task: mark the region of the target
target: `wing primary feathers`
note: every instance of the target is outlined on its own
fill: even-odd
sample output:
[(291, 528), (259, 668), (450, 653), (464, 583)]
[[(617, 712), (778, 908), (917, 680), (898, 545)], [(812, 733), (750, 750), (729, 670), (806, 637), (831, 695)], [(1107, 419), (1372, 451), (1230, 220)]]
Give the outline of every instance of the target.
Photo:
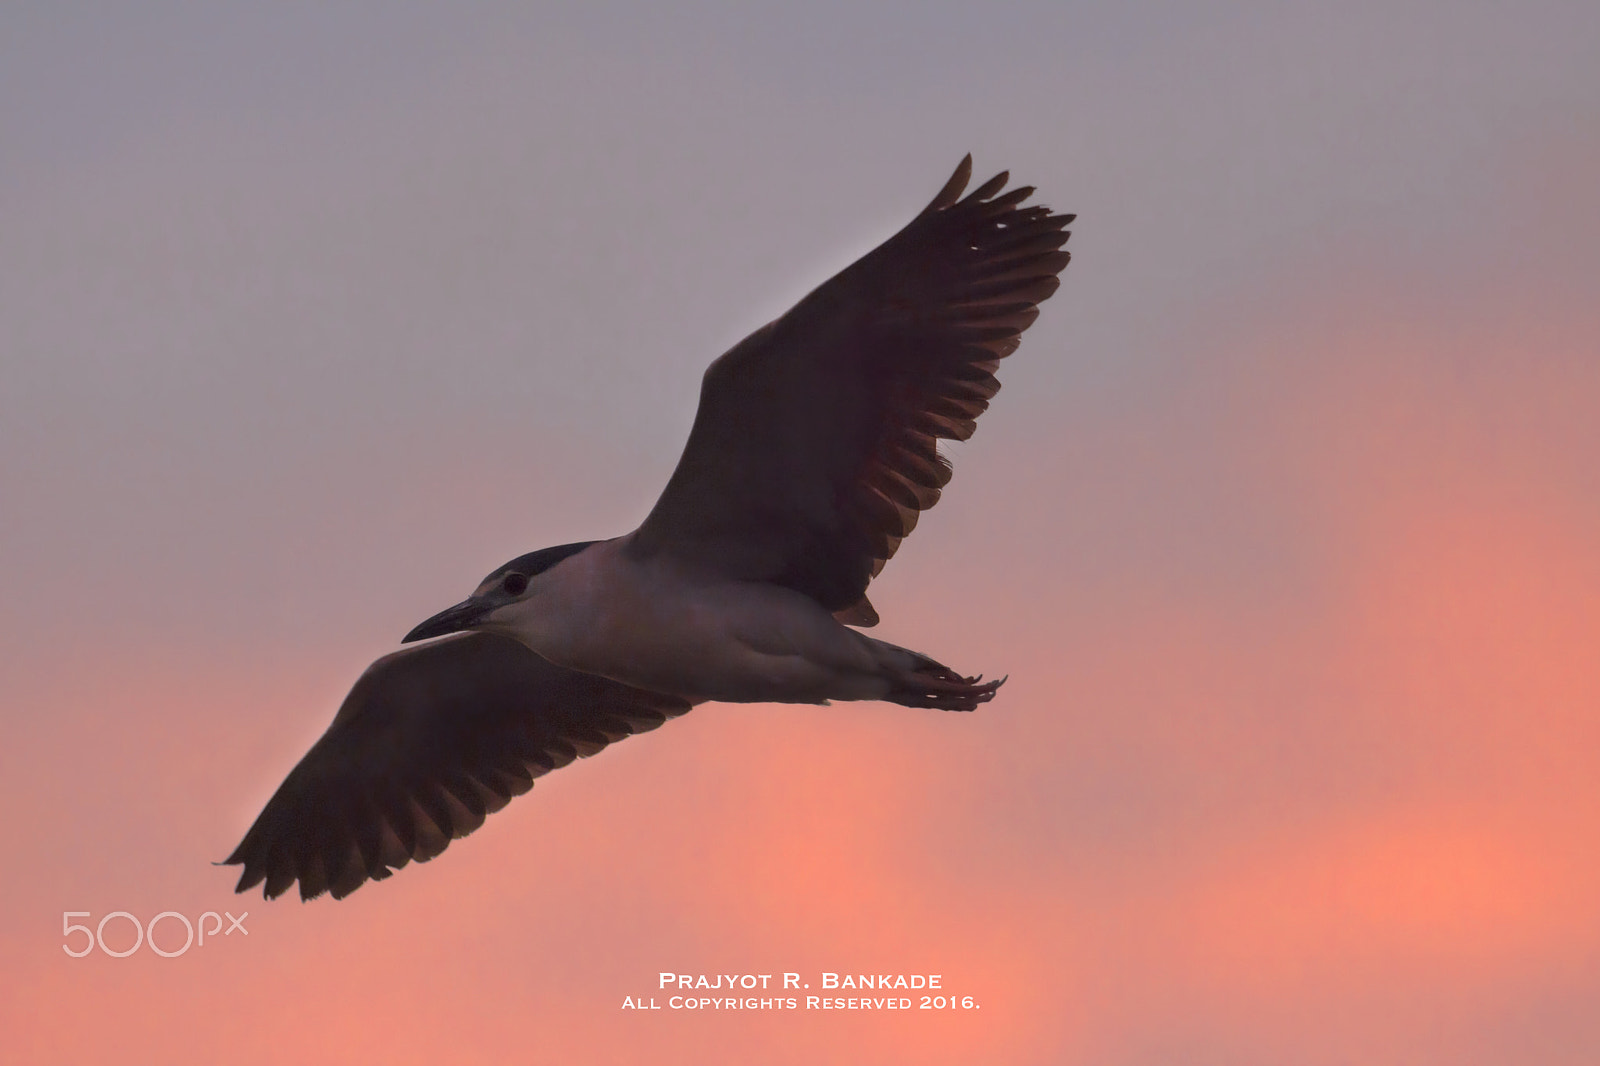
[(917, 217), (921, 218), (956, 203), (971, 178), (972, 158), (969, 152), (962, 160), (951, 177), (929, 204)]
[(961, 206), (986, 201), (1002, 188), (1009, 179), (1009, 171), (1002, 171), (975, 189), (961, 202)]
[(949, 464), (937, 454), (937, 440), (967, 440), (999, 387), (995, 370), (1037, 318), (1039, 304), (1058, 291), (1071, 217), (1028, 202), (1033, 186), (1004, 189), (1010, 175), (1004, 171), (968, 192), (972, 161), (968, 155), (928, 206), (904, 228), (714, 362), (703, 379), (699, 409), (679, 466), (627, 549), (644, 559), (661, 552), (728, 578), (779, 584), (809, 596), (835, 615), (851, 610), (915, 524), (915, 517), (940, 499), (911, 486), (942, 488), (949, 480)]
[(655, 728), (690, 708), (686, 701), (557, 667), (509, 638), (471, 632), (419, 645), (380, 659), (356, 683), (327, 732), (290, 773), (227, 862), (243, 865), (237, 892), (263, 884), (266, 897), (277, 898), (297, 883), (303, 900), (326, 894), (342, 899), (368, 880), (384, 879), (411, 862), (427, 862), (532, 786), (536, 776), (637, 732)]

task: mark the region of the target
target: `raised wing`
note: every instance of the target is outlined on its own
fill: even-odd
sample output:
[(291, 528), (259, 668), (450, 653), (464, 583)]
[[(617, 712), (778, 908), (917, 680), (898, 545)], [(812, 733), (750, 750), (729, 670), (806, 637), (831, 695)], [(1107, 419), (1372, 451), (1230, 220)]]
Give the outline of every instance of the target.
[(950, 465), (937, 451), (937, 439), (967, 439), (998, 388), (997, 361), (1014, 351), (1071, 256), (1062, 250), (1073, 215), (1054, 215), (1043, 206), (1020, 206), (1034, 190), (1027, 186), (1001, 193), (1009, 175), (1000, 174), (961, 199), (972, 169), (969, 155), (931, 204), (905, 228), (714, 362), (704, 376), (699, 408), (685, 451), (663, 494), (632, 539), (632, 550), (646, 556), (661, 552), (728, 577), (779, 584), (805, 593), (850, 624), (871, 625), (877, 618), (864, 596), (867, 587), (951, 477)]
[(378, 659), (358, 680), (326, 732), (287, 777), (226, 863), (245, 866), (236, 890), (242, 892), (265, 880), (264, 896), (274, 899), (299, 881), (301, 898), (311, 899), (326, 891), (341, 899), (370, 879), (383, 879), (412, 860), (428, 861), (533, 785), (533, 779), (632, 734), (649, 730), (690, 709), (686, 701), (558, 667), (509, 638), (476, 631), (417, 646)]

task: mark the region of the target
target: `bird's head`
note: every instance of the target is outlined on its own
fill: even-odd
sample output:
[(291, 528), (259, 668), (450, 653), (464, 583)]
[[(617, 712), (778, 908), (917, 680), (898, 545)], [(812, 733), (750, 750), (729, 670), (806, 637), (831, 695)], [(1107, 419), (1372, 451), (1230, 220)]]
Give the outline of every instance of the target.
[(562, 545), (529, 553), (512, 560), (489, 574), (469, 598), (431, 617), (414, 628), (402, 639), (403, 644), (466, 630), (484, 628), (494, 614), (504, 607), (524, 600), (536, 592), (534, 578), (562, 561), (597, 542), (592, 541)]

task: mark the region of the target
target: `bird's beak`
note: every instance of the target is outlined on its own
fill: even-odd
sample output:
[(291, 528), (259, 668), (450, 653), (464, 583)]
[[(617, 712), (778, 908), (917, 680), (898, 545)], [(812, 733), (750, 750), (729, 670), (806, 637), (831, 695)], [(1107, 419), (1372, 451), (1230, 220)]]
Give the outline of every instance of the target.
[(483, 618), (492, 608), (481, 599), (470, 598), (433, 616), (414, 628), (402, 639), (403, 644), (444, 635), (468, 629)]

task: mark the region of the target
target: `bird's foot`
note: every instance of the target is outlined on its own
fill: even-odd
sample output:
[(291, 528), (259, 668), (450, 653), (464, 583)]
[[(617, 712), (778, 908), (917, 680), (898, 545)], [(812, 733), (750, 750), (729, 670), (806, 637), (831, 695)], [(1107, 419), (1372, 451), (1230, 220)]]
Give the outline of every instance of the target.
[(931, 708), (952, 711), (973, 711), (979, 705), (989, 701), (1008, 678), (982, 683), (982, 675), (964, 677), (939, 664), (931, 663), (927, 667), (899, 676), (885, 699), (905, 706)]

